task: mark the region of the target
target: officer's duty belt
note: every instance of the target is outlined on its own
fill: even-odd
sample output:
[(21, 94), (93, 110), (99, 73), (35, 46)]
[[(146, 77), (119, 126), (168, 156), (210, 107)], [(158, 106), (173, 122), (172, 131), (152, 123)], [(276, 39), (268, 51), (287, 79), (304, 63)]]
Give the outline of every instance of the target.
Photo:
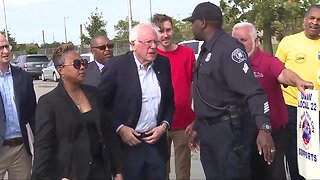
[(225, 114), (226, 115), (222, 115), (218, 117), (214, 118), (205, 118), (201, 120), (207, 125), (210, 126), (214, 124), (221, 123), (219, 122), (230, 120), (231, 118), (230, 116)]
[[(203, 118), (202, 120), (206, 125), (211, 126), (211, 125), (219, 123), (223, 121), (227, 121), (231, 119), (231, 117), (229, 113), (226, 113), (222, 115), (214, 118)], [(238, 111), (239, 111), (238, 117), (239, 116), (240, 116), (248, 112), (249, 111), (247, 107), (239, 107)]]

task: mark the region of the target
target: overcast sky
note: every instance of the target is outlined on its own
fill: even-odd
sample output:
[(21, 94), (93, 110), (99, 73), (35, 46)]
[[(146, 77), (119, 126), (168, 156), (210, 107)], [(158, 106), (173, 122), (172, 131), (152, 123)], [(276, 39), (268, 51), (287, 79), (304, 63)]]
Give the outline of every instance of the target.
[[(80, 24), (84, 24), (85, 22), (89, 22), (88, 18), (97, 6), (98, 7), (98, 11), (103, 13), (103, 16), (107, 23), (106, 29), (109, 37), (112, 39), (116, 34), (114, 27), (120, 19), (125, 19), (128, 14), (128, 0), (4, 0), (5, 4), (7, 19), (7, 25), (9, 31), (18, 43), (35, 43), (42, 44), (42, 29), (45, 33), (45, 42), (52, 43), (54, 40), (58, 42), (63, 42), (65, 38), (64, 35), (64, 16), (66, 20), (67, 39), (75, 44), (80, 44)], [(174, 17), (177, 19), (182, 19), (190, 15), (196, 5), (205, 1), (201, 0), (152, 0), (151, 3), (152, 14), (157, 13), (164, 13)], [(150, 15), (150, 0), (131, 0), (132, 12), (133, 19), (142, 22), (148, 22)], [(3, 7), (1, 2), (0, 17), (0, 28), (4, 30), (5, 24)], [(211, 0), (214, 4), (219, 5), (219, 0)], [(84, 34), (86, 32), (83, 25)]]

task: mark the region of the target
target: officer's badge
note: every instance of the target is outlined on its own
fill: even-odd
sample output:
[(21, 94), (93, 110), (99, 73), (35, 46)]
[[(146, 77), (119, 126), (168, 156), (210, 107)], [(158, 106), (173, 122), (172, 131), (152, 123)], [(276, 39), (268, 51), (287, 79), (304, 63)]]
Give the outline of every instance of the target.
[(209, 52), (206, 58), (205, 57), (205, 62), (208, 62), (210, 59), (212, 54), (210, 53)]
[(241, 49), (240, 48), (236, 48), (235, 51), (234, 49), (231, 55), (232, 60), (236, 62), (236, 63), (240, 63), (246, 60), (247, 60), (247, 56), (245, 52)]
[(301, 64), (305, 62), (305, 54), (303, 53), (297, 53), (295, 57), (295, 61), (296, 63)]

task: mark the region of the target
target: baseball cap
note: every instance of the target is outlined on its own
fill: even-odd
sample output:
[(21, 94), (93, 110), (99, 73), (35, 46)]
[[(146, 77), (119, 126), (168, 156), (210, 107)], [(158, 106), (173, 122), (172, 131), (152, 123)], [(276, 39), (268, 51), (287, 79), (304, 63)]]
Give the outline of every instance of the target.
[(214, 21), (222, 22), (223, 16), (222, 18), (222, 13), (220, 7), (219, 7), (212, 3), (208, 2), (205, 2), (198, 4), (195, 8), (191, 16), (182, 20), (183, 21), (192, 21), (196, 19), (202, 19)]

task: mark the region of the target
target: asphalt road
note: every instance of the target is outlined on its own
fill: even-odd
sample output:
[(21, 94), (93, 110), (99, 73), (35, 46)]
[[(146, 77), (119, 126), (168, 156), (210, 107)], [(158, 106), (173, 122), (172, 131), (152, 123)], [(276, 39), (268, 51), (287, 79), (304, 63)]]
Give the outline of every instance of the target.
[[(191, 168), (191, 179), (205, 179), (205, 178), (202, 167), (200, 161), (200, 157), (199, 153), (192, 153), (191, 156), (192, 161)], [(44, 82), (40, 80), (34, 80), (34, 86), (37, 99), (43, 95), (50, 91), (57, 86), (58, 83), (57, 82), (53, 82), (47, 81)], [(170, 179), (175, 179), (174, 159), (174, 154), (172, 149), (171, 163), (170, 164), (171, 168)]]

